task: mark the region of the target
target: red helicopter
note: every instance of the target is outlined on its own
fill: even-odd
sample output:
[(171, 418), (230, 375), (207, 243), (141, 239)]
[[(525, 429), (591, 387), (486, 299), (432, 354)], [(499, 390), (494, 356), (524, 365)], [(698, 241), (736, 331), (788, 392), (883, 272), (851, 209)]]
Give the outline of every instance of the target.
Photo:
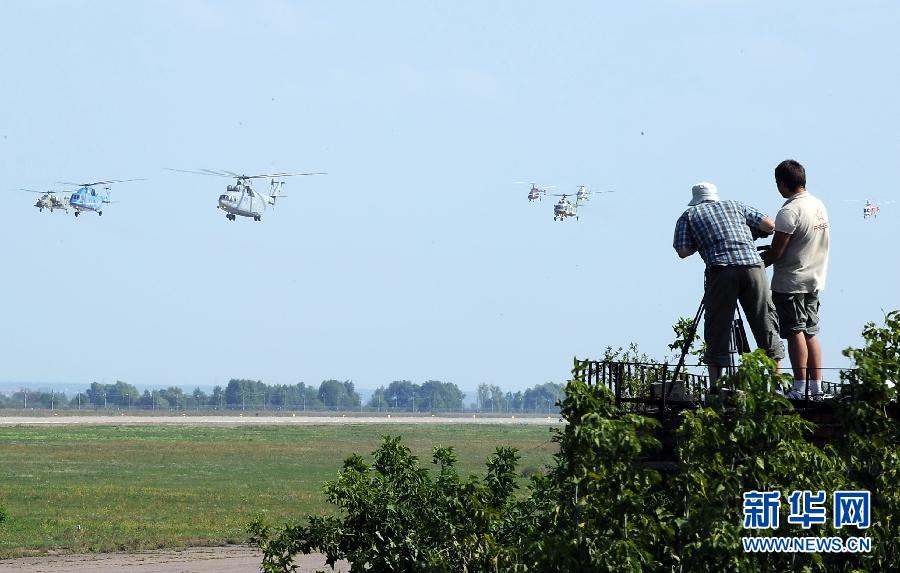
[[(866, 201), (863, 210), (863, 218), (865, 219), (876, 218), (880, 212), (882, 205), (886, 205), (896, 203), (896, 201), (887, 201), (882, 203)], [(859, 202), (860, 200), (850, 199), (844, 201), (853, 202)]]

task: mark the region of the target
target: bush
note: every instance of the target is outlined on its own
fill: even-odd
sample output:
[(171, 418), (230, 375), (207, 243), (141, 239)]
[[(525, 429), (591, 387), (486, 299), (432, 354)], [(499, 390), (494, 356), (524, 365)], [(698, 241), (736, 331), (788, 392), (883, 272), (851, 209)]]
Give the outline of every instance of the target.
[(263, 572), (290, 572), (295, 553), (324, 552), (329, 565), (346, 558), (357, 571), (480, 571), (494, 568), (500, 545), (494, 538), (503, 534), (504, 519), (514, 501), (517, 454), (512, 448), (499, 448), (488, 461), (485, 479), (461, 478), (455, 467), (457, 459), (451, 448), (434, 448), (432, 461), (440, 470), (435, 478), (397, 437), (385, 436), (381, 447), (374, 452), (374, 464), (370, 467), (356, 454), (347, 459), (337, 479), (325, 484), (326, 499), (342, 510), (339, 517), (309, 516), (307, 525), (290, 525), (275, 531), (258, 519), (250, 527), (253, 540), (264, 552)]

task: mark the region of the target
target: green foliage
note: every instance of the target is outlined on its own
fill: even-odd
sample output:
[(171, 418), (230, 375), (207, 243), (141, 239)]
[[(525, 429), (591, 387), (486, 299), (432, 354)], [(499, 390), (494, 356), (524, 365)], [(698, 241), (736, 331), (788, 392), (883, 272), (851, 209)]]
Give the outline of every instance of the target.
[(397, 437), (385, 436), (381, 447), (374, 452), (374, 464), (369, 467), (359, 455), (348, 457), (338, 478), (325, 484), (326, 499), (341, 510), (341, 516), (310, 516), (307, 525), (292, 524), (276, 531), (258, 519), (251, 524), (251, 535), (264, 553), (262, 570), (269, 573), (290, 571), (295, 553), (324, 552), (329, 564), (344, 558), (356, 569), (376, 572), (389, 571), (482, 571), (495, 569), (501, 544), (494, 539), (505, 523), (503, 519), (514, 502), (516, 464), (519, 457), (514, 448), (499, 448), (488, 461), (485, 479), (461, 478), (456, 469), (456, 456), (451, 448), (434, 447), (432, 462), (438, 469), (434, 477)]
[(862, 333), (865, 344), (862, 348), (847, 348), (843, 354), (854, 361), (856, 369), (842, 374), (842, 380), (849, 385), (848, 393), (854, 400), (841, 403), (841, 418), (847, 438), (839, 444), (840, 452), (847, 465), (847, 478), (856, 488), (872, 491), (872, 527), (867, 531), (880, 549), (872, 554), (873, 569), (887, 570), (900, 561), (900, 462), (900, 428), (897, 383), (900, 379), (900, 310), (886, 314), (883, 327), (867, 322)]
[[(690, 335), (694, 325), (694, 320), (686, 317), (679, 317), (673, 328), (676, 337), (674, 341), (668, 345), (669, 349), (675, 352), (673, 360), (677, 362)], [(701, 360), (706, 350), (706, 343), (702, 342), (698, 348), (696, 344), (700, 339), (700, 337), (696, 329), (688, 347), (688, 354)]]
[[(790, 492), (795, 490), (834, 491), (843, 487), (843, 464), (830, 448), (823, 451), (808, 441), (814, 426), (795, 413), (789, 402), (772, 390), (780, 386), (780, 376), (773, 361), (758, 351), (744, 356), (737, 374), (725, 381), (725, 385), (732, 388), (709, 401), (709, 407), (685, 413), (679, 432), (679, 467), (666, 494), (670, 503), (679, 554), (676, 561), (695, 571), (722, 571), (790, 570), (812, 565), (820, 557), (759, 554), (743, 554), (740, 537), (757, 534), (742, 528), (742, 494), (752, 490)], [(799, 528), (788, 527), (784, 518), (777, 535), (811, 535)], [(835, 535), (824, 527), (817, 530), (816, 535)]]
[(507, 568), (524, 571), (546, 571), (607, 570), (640, 571), (654, 562), (647, 540), (659, 543), (668, 535), (661, 527), (658, 504), (653, 495), (661, 481), (659, 473), (639, 463), (641, 456), (660, 448), (653, 433), (659, 426), (655, 420), (618, 410), (609, 391), (605, 387), (589, 386), (577, 378), (566, 385), (566, 399), (561, 403), (561, 415), (568, 424), (555, 435), (561, 449), (556, 456), (556, 465), (545, 478), (533, 480), (531, 498), (517, 508), (516, 522), (523, 524), (516, 547), (506, 552)]

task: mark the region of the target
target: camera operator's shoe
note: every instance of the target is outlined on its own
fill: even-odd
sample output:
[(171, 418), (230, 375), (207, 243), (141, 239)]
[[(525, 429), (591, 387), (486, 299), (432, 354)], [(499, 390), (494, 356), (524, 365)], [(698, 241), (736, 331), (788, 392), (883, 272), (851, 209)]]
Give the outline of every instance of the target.
[(793, 400), (800, 400), (805, 398), (805, 392), (801, 390), (796, 389), (792, 389), (784, 394), (786, 398)]

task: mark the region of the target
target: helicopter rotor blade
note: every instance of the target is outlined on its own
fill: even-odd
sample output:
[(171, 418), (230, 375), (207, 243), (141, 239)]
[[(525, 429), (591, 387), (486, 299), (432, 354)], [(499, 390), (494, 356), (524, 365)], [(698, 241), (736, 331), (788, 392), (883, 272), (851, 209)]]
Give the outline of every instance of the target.
[(206, 173), (206, 174), (223, 177), (230, 177), (235, 176), (237, 175), (232, 175), (231, 173), (223, 171), (217, 171), (206, 169), (201, 169), (201, 171)]
[(57, 192), (53, 191), (41, 191), (30, 189), (20, 188), (19, 190), (21, 191), (39, 194), (54, 194)]
[(66, 182), (58, 181), (55, 183), (74, 186), (79, 187), (89, 187), (97, 185), (107, 185), (115, 183), (120, 183), (134, 181), (143, 181), (147, 179), (141, 178), (136, 179), (118, 180), (105, 180), (86, 183), (82, 183)]
[[(208, 172), (196, 170), (190, 170), (173, 168), (163, 167), (162, 169), (175, 172), (204, 175), (214, 175)], [(216, 174), (217, 176), (221, 176), (221, 174)]]
[(140, 181), (144, 181), (147, 179), (143, 178), (132, 178), (134, 179), (118, 180), (111, 180), (94, 183), (97, 184), (104, 184), (109, 185), (109, 184), (129, 182)]
[(279, 173), (261, 174), (249, 176), (244, 176), (249, 179), (258, 178), (274, 178), (281, 177), (300, 176), (323, 175), (328, 174), (325, 172), (307, 172), (303, 173)]

